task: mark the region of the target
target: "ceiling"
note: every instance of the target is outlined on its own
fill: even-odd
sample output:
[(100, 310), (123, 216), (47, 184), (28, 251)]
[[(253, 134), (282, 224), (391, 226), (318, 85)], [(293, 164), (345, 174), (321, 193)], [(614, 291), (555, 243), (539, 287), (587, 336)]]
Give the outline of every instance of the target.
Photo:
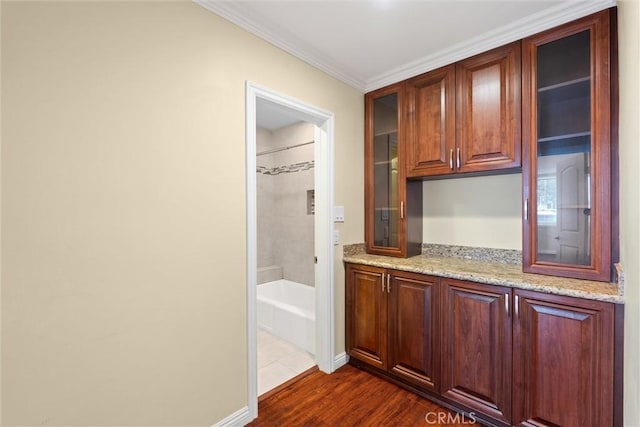
[(256, 127), (271, 130), (275, 130), (283, 127), (292, 125), (306, 120), (297, 111), (282, 105), (261, 98), (257, 98), (256, 103)]
[(473, 55), (615, 5), (616, 0), (430, 0), (290, 1), (238, 1), (194, 0), (195, 2), (355, 88), (367, 92)]

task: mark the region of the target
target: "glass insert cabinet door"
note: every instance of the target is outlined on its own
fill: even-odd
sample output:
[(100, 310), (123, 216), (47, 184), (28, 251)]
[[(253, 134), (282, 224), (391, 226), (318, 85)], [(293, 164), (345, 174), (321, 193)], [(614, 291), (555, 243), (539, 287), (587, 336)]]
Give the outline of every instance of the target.
[(591, 103), (590, 30), (539, 46), (537, 56), (537, 98), (538, 136), (536, 173), (537, 177), (535, 198), (537, 218), (537, 260), (564, 264), (591, 265), (590, 219), (591, 205), (590, 201)]
[(398, 223), (398, 180), (398, 143), (397, 132), (381, 133), (374, 136), (374, 190), (373, 194), (374, 202), (374, 246), (387, 247), (399, 247)]
[(398, 128), (399, 122), (398, 115), (399, 109), (397, 92), (373, 99), (373, 187), (372, 191), (373, 201), (373, 245), (377, 247), (399, 248), (399, 219), (398, 170)]
[(404, 135), (403, 116), (403, 85), (395, 85), (367, 95), (366, 102), (367, 127), (366, 132), (366, 189), (365, 193), (366, 207), (367, 250), (376, 253), (403, 256), (403, 224), (402, 220), (404, 171), (400, 169), (401, 153), (401, 142)]
[(526, 165), (524, 172), (524, 216), (525, 220), (524, 267), (526, 271), (600, 280), (608, 280), (610, 276), (610, 127), (609, 50), (608, 39), (609, 17), (607, 11), (595, 16), (525, 40), (525, 88), (523, 108), (530, 108), (524, 133)]

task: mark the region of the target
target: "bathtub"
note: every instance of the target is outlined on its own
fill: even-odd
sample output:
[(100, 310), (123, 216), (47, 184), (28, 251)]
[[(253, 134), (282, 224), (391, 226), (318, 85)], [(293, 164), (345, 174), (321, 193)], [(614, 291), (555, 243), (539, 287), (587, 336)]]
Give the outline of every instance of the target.
[(284, 279), (274, 280), (257, 286), (257, 309), (258, 327), (315, 355), (315, 288)]

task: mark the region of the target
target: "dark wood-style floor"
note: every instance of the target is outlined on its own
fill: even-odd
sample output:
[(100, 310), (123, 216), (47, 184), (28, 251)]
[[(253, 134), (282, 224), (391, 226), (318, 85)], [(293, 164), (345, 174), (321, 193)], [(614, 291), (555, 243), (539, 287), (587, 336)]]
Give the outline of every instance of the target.
[(259, 417), (248, 426), (273, 427), (303, 427), (325, 426), (330, 427), (370, 426), (391, 427), (468, 426), (474, 423), (468, 418), (464, 419), (454, 413), (382, 379), (347, 364), (330, 375), (317, 371), (313, 372), (276, 392), (263, 397), (259, 402)]

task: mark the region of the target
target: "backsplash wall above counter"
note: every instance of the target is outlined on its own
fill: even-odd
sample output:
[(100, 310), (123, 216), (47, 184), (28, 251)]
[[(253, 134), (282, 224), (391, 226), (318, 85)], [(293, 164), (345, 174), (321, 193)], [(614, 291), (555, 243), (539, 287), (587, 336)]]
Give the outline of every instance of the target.
[(458, 178), (454, 179), (423, 181), (423, 242), (450, 245), (522, 250), (522, 174), (514, 174)]

